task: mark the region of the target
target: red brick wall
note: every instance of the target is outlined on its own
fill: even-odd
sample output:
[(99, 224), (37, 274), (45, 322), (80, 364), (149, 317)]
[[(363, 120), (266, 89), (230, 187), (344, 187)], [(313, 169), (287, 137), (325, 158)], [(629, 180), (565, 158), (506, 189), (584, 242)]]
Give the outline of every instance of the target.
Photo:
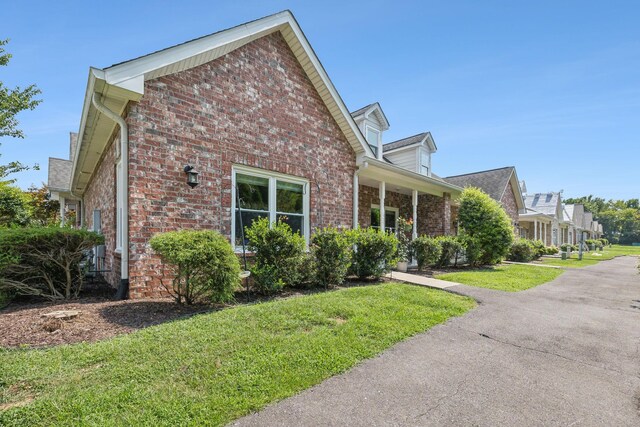
[(418, 235), (424, 235), (435, 236), (452, 234), (451, 227), (451, 206), (450, 195), (445, 193), (445, 197), (440, 197), (433, 195), (420, 195), (418, 199)]
[(118, 137), (112, 139), (97, 167), (84, 195), (84, 202), (82, 207), (85, 220), (85, 227), (93, 230), (93, 210), (98, 208), (101, 212), (101, 230), (105, 237), (106, 256), (104, 269), (110, 270), (102, 275), (112, 286), (117, 287), (120, 281), (120, 255), (115, 253), (115, 209), (116, 205), (115, 190), (115, 146), (120, 143)]
[[(518, 223), (519, 221), (519, 217), (515, 194), (511, 185), (508, 185), (500, 201), (503, 208), (511, 219), (513, 224)], [(514, 230), (518, 236), (518, 230), (514, 225)]]
[[(130, 296), (134, 298), (157, 295), (160, 290), (160, 263), (147, 244), (154, 233), (185, 228), (203, 228), (219, 230), (230, 237), (231, 219), (231, 172), (233, 164), (242, 164), (304, 178), (310, 180), (310, 228), (332, 224), (350, 228), (352, 219), (352, 185), (355, 168), (354, 152), (281, 35), (276, 33), (257, 40), (211, 62), (192, 69), (145, 82), (145, 94), (139, 103), (132, 105), (127, 119), (130, 136)], [(186, 185), (183, 166), (191, 163), (199, 172), (200, 185), (193, 189)]]
[[(369, 186), (359, 185), (359, 199), (358, 220), (360, 227), (365, 228), (371, 226), (371, 205), (373, 204), (380, 205), (379, 194), (379, 189)], [(412, 211), (411, 196), (391, 191), (385, 191), (385, 206), (399, 209), (399, 215), (404, 218), (408, 218), (412, 216)]]

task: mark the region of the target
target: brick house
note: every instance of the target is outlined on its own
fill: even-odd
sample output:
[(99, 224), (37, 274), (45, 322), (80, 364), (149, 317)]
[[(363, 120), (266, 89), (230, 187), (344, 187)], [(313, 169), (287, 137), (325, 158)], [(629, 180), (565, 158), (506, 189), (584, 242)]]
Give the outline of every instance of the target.
[[(286, 11), (102, 69), (91, 67), (77, 139), (69, 160), (54, 161), (56, 168), (67, 168), (66, 182), (56, 181), (52, 193), (63, 202), (70, 200), (79, 206), (78, 225), (104, 233), (104, 277), (112, 286), (127, 290), (132, 299), (161, 295), (162, 265), (148, 244), (155, 233), (188, 228), (220, 230), (238, 250), (242, 245), (240, 218), (245, 226), (258, 216), (285, 220), (307, 240), (314, 229), (331, 225), (344, 228), (361, 225), (393, 230), (400, 215), (414, 218), (414, 234), (449, 234), (460, 188), (431, 174), (431, 155), (437, 150), (429, 132), (384, 145), (383, 135), (390, 125), (377, 102), (350, 114), (292, 14)], [(187, 165), (197, 174), (197, 186), (188, 185)]]
[(511, 219), (515, 234), (520, 235), (520, 214), (525, 213), (525, 205), (523, 196), (515, 167), (506, 167), (460, 175), (446, 177), (444, 180), (460, 187), (475, 187), (481, 189), (500, 204)]

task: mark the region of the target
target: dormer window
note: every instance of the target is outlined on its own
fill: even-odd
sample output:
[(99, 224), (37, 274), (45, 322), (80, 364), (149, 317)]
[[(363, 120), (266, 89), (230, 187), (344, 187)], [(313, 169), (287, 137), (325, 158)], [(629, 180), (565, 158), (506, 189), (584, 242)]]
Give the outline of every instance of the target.
[(422, 151), (420, 157), (420, 173), (426, 176), (430, 175), (429, 174), (429, 153), (425, 151)]
[(366, 137), (367, 141), (372, 150), (376, 155), (377, 156), (377, 152), (379, 143), (380, 135), (380, 131), (369, 126), (365, 127), (367, 128)]

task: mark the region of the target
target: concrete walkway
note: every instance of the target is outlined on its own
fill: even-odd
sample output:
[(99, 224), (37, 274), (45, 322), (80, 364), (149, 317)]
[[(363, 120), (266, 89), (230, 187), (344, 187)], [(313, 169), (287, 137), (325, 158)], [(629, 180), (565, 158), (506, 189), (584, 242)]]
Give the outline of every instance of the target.
[(400, 272), (396, 271), (393, 271), (386, 275), (386, 277), (391, 279), (409, 283), (433, 288), (442, 289), (446, 289), (460, 284), (458, 283), (431, 278), (414, 274)]
[(509, 293), (459, 285), (447, 290), (472, 296), (481, 303), (475, 310), (397, 345), (375, 358), (364, 362), (346, 373), (329, 379), (319, 385), (236, 422), (238, 426), (353, 426), (419, 425), (454, 426), (639, 426), (640, 422), (640, 277), (636, 268), (637, 258), (623, 257), (585, 268), (568, 270), (553, 282), (520, 293)]

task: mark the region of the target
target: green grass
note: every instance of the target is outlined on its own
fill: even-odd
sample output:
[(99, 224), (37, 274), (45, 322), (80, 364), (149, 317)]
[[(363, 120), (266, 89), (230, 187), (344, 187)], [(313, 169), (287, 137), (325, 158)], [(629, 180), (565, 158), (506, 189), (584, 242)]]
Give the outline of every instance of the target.
[(18, 425), (222, 425), (273, 402), (290, 396), (381, 352), (396, 343), (473, 308), (476, 303), (471, 299), (435, 290), (394, 283), (354, 288), (227, 309), (157, 326), (102, 342), (55, 347), (45, 350), (0, 350), (0, 409), (0, 426)]
[[(593, 251), (587, 251), (583, 252), (583, 259), (579, 260), (577, 251), (572, 252), (571, 258), (564, 260), (557, 258), (546, 258), (541, 261), (541, 264), (559, 266), (569, 268), (580, 268), (596, 264), (601, 261), (613, 259), (618, 256), (630, 255), (635, 256), (640, 256), (640, 247), (618, 245), (614, 245), (610, 248), (608, 247), (599, 252)], [(595, 253), (600, 255), (592, 255)]]
[(562, 274), (563, 270), (550, 268), (522, 265), (511, 264), (485, 268), (480, 268), (467, 271), (437, 275), (436, 278), (438, 279), (460, 283), (467, 285), (503, 291), (514, 292), (525, 290), (550, 281)]

